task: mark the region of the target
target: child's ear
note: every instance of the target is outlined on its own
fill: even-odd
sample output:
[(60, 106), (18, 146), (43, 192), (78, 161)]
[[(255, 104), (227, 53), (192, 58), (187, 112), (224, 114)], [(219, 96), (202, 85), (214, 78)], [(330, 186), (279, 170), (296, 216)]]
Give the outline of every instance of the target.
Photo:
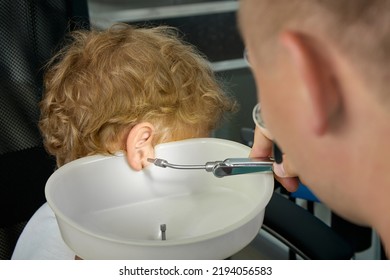
[(154, 148), (152, 144), (153, 135), (155, 130), (153, 125), (147, 122), (143, 122), (136, 125), (131, 129), (127, 137), (126, 144), (127, 155), (127, 159), (129, 164), (134, 170), (139, 171), (143, 169), (148, 163), (146, 158), (154, 158)]

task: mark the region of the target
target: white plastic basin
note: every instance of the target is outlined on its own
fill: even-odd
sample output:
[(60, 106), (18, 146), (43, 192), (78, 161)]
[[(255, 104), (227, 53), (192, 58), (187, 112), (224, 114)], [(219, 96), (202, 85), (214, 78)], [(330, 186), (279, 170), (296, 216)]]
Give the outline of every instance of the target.
[[(211, 173), (201, 170), (179, 170), (157, 167), (152, 165), (139, 172), (132, 171), (123, 155), (107, 156), (97, 155), (76, 160), (59, 168), (48, 180), (45, 191), (47, 200), (56, 215), (62, 236), (67, 245), (74, 250), (77, 255), (85, 259), (224, 259), (236, 253), (249, 244), (258, 233), (263, 221), (265, 208), (273, 193), (273, 175), (269, 173), (257, 173), (217, 178)], [(230, 157), (247, 157), (251, 149), (238, 143), (226, 140), (211, 138), (200, 138), (162, 144), (156, 147), (156, 156), (178, 164), (202, 164), (208, 161), (223, 160)], [(166, 240), (162, 240), (160, 224), (166, 224)]]

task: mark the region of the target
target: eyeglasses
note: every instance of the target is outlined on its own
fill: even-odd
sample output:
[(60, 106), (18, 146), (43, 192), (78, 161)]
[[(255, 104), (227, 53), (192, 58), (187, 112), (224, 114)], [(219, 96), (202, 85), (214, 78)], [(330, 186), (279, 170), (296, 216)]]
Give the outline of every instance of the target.
[(261, 108), (260, 103), (257, 103), (253, 109), (252, 113), (252, 117), (255, 124), (260, 127), (262, 128), (266, 128), (263, 120), (261, 114)]
[(243, 58), (246, 63), (250, 68), (251, 66), (249, 60), (248, 52), (246, 48), (244, 48), (243, 54)]

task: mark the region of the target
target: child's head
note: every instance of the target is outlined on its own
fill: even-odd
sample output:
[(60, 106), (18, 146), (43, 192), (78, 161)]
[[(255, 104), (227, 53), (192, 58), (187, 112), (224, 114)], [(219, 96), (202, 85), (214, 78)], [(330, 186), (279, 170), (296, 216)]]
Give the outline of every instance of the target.
[(225, 112), (235, 111), (236, 103), (224, 94), (206, 60), (191, 46), (178, 39), (176, 30), (166, 27), (144, 28), (135, 28), (122, 23), (104, 31), (79, 31), (72, 34), (72, 41), (50, 61), (45, 77), (45, 92), (41, 106), (41, 115), (40, 126), (47, 150), (56, 157), (58, 166), (81, 157), (96, 154), (111, 154), (121, 150), (126, 151), (131, 166), (138, 170), (143, 167), (148, 156), (153, 156), (153, 147), (159, 143), (194, 137), (207, 137), (222, 118)]

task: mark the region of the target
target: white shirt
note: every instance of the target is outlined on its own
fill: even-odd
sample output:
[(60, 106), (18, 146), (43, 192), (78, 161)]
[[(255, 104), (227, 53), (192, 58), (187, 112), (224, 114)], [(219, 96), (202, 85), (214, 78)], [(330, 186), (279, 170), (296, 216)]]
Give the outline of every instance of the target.
[(75, 257), (75, 253), (66, 245), (61, 236), (55, 215), (47, 203), (45, 203), (39, 208), (31, 218), (25, 227), (18, 240), (11, 259), (18, 260), (73, 260)]

